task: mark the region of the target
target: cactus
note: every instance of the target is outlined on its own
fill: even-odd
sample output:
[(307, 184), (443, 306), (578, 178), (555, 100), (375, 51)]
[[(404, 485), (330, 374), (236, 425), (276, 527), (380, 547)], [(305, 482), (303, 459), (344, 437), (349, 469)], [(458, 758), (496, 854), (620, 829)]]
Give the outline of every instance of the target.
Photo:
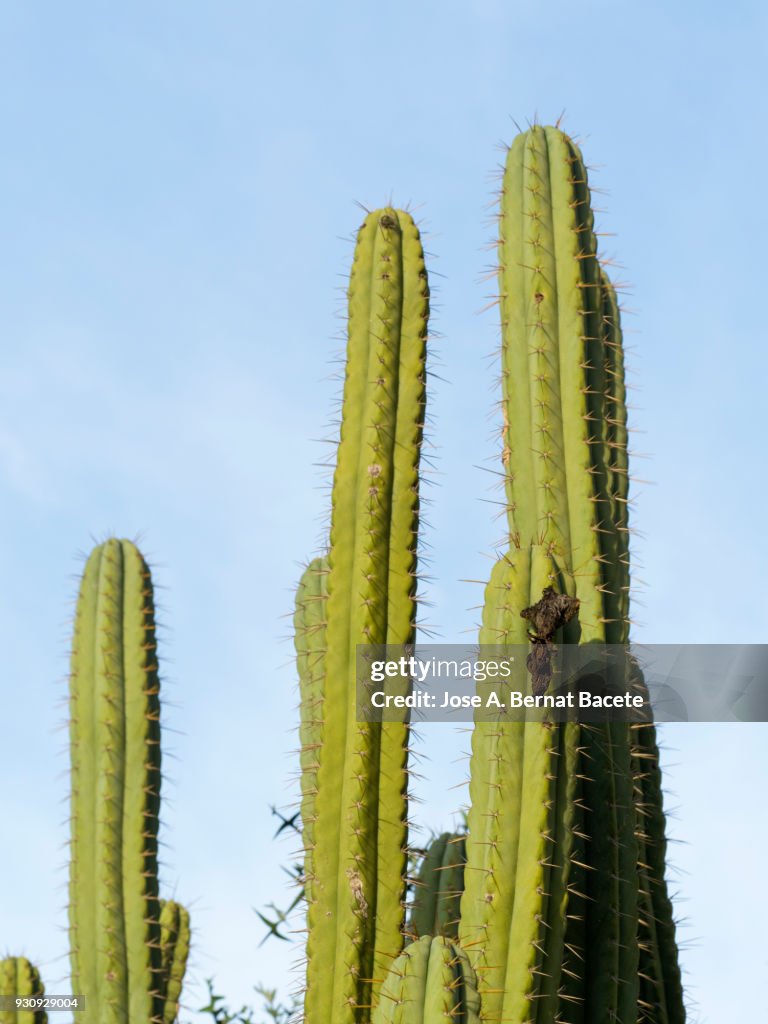
[[(361, 229), (350, 291), (350, 339), (328, 566), (317, 561), (300, 585), (296, 623), (300, 679), (307, 706), (302, 708), (302, 811), (310, 869), (307, 1016), (310, 1024), (366, 1022), (417, 1021), (443, 1016), (520, 1024), (685, 1024), (672, 911), (664, 878), (664, 822), (654, 729), (622, 722), (556, 722), (545, 710), (533, 709), (522, 722), (479, 715), (473, 730), (466, 863), (456, 932), (456, 883), (441, 915), (436, 864), (448, 869), (446, 835), (436, 840), (423, 860), (407, 934), (418, 939), (399, 953), (403, 870), (407, 721), (377, 727), (353, 723), (354, 644), (413, 641), (412, 588), (392, 586), (413, 574), (418, 456), (423, 406), (423, 347), (419, 341), (406, 373), (401, 339), (372, 354), (370, 279), (379, 287), (375, 252), (387, 250), (400, 214), (379, 210)], [(491, 645), (561, 642), (564, 660), (570, 644), (627, 644), (629, 632), (629, 558), (627, 422), (621, 328), (615, 290), (598, 260), (586, 170), (577, 146), (559, 128), (534, 126), (515, 140), (508, 154), (501, 197), (498, 279), (502, 326), (502, 457), (508, 519), (507, 551), (495, 564), (486, 589), (479, 642)], [(447, 977), (449, 959), (473, 994), (464, 1007), (424, 1003), (431, 976)], [(548, 685), (549, 664), (528, 672), (520, 663), (508, 686), (539, 693)], [(395, 441), (395, 452), (409, 472), (398, 479), (398, 463), (364, 448), (367, 439)], [(313, 644), (325, 653), (317, 675), (307, 671)], [(419, 295), (417, 326), (426, 316), (426, 283)], [(407, 266), (392, 256), (387, 285)], [(407, 441), (396, 443), (402, 413)], [(390, 628), (394, 609), (402, 628)], [(386, 927), (374, 924), (386, 912)]]
[[(465, 889), (461, 904), (460, 940), (478, 973), (484, 1020), (526, 1022), (535, 1007), (542, 1021), (556, 1018), (563, 965), (569, 971), (565, 933), (565, 908), (571, 882), (572, 859), (582, 825), (577, 793), (580, 736), (576, 723), (551, 724), (544, 713), (532, 712), (528, 722), (478, 721), (473, 729)], [(487, 588), (480, 642), (484, 644), (526, 644), (526, 626), (520, 615), (551, 584), (563, 589), (562, 576), (552, 555), (542, 546), (534, 545), (496, 563)], [(527, 688), (523, 665), (509, 683), (517, 690)]]
[(163, 1003), (162, 1024), (175, 1024), (178, 1017), (180, 996), (188, 958), (190, 942), (190, 924), (188, 911), (180, 904), (172, 900), (161, 900), (160, 918), (161, 984), (160, 995)]
[(388, 208), (369, 213), (359, 231), (349, 286), (348, 344), (341, 433), (333, 484), (330, 544), (328, 560), (323, 689), (320, 722), (309, 729), (312, 760), (303, 798), (310, 832), (306, 1015), (309, 1024), (366, 1021), (383, 975), (402, 948), (406, 875), (408, 717), (382, 724), (356, 722), (356, 644), (412, 643), (415, 623), (416, 543), (419, 511), (418, 472), (425, 404), (425, 357), (429, 296), (423, 253), (418, 230), (408, 213)]
[(407, 946), (392, 964), (382, 987), (379, 1001), (373, 1016), (373, 1024), (443, 1024), (447, 1020), (459, 1024), (479, 1024), (479, 1001), (475, 976), (466, 955), (458, 945), (443, 937), (433, 937), (426, 935)]
[(409, 922), (408, 933), (416, 938), (427, 935), (442, 936), (453, 939), (458, 938), (459, 913), (461, 896), (464, 888), (464, 867), (466, 856), (465, 834), (444, 832), (430, 842), (422, 859), (414, 885), (415, 891)]
[[(45, 990), (38, 969), (24, 957), (7, 957), (0, 961), (0, 998), (45, 996)], [(0, 1006), (0, 1024), (47, 1024), (48, 1018), (46, 1011), (41, 1009), (21, 1010)]]
[[(70, 901), (69, 907), (72, 987), (88, 996), (80, 1024), (122, 1024), (166, 1021), (161, 919), (158, 892), (157, 857), (161, 776), (159, 687), (152, 583), (149, 568), (137, 548), (130, 541), (111, 539), (96, 547), (86, 563), (77, 604), (70, 676), (71, 826)], [(166, 977), (168, 998), (176, 1000), (181, 980), (183, 935), (189, 931), (186, 924), (180, 930), (173, 967)], [(186, 920), (186, 912), (179, 910), (179, 921)]]
[[(586, 171), (577, 148), (559, 129), (535, 126), (518, 137), (509, 152), (502, 191), (499, 282), (502, 320), (503, 446), (511, 551), (495, 568), (487, 589), (481, 643), (526, 643), (519, 618), (548, 585), (579, 600), (579, 619), (560, 635), (565, 643), (626, 643), (628, 636), (628, 559), (626, 417), (621, 340), (615, 292), (597, 260)], [(461, 910), (461, 936), (480, 975), (484, 1019), (511, 1021), (636, 1022), (639, 1003), (638, 899), (639, 853), (633, 797), (635, 741), (628, 723), (555, 724), (535, 712), (528, 722), (476, 723), (471, 768), (467, 887)], [(663, 819), (656, 818), (653, 842), (663, 841)], [(666, 953), (676, 959), (673, 936)]]

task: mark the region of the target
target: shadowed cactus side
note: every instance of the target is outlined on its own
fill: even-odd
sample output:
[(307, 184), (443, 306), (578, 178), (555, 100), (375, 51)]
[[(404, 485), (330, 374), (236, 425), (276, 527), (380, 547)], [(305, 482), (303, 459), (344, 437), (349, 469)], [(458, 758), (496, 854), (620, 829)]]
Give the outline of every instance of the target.
[(466, 860), (466, 838), (464, 834), (447, 832), (434, 837), (427, 847), (414, 880), (414, 892), (407, 932), (415, 938), (430, 935), (458, 939), (461, 895), (464, 889), (464, 868)]
[[(45, 996), (45, 990), (38, 969), (25, 957), (7, 957), (0, 961), (0, 997), (11, 998)], [(33, 1009), (15, 1009), (0, 1006), (0, 1024), (48, 1024), (48, 1016), (45, 1010)]]
[(300, 693), (300, 758), (302, 799), (301, 805), (304, 893), (308, 902), (312, 902), (312, 892), (315, 804), (322, 724), (324, 668), (326, 639), (328, 557), (319, 557), (310, 562), (302, 576), (297, 590), (294, 618), (294, 635)]

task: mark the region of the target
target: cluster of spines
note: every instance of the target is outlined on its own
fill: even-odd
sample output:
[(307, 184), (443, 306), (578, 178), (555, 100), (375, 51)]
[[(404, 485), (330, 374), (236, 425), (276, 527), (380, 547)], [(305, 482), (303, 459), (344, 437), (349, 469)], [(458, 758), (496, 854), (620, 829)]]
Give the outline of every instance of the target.
[[(22, 997), (40, 997), (45, 995), (45, 989), (38, 969), (27, 958), (10, 956), (0, 960), (0, 996), (5, 998)], [(0, 1024), (48, 1024), (48, 1015), (44, 1009), (24, 1008), (18, 1009), (3, 1005), (0, 1009)]]
[[(186, 955), (181, 958), (185, 929), (177, 930), (171, 974), (164, 974), (164, 950), (157, 860), (161, 777), (159, 684), (153, 590), (149, 566), (132, 541), (111, 539), (93, 549), (84, 570), (77, 605), (70, 674), (71, 835), (69, 898), (70, 942), (73, 990), (89, 993), (82, 1024), (128, 1024), (132, 1019), (165, 1024), (171, 1019), (166, 996), (176, 1002)], [(186, 920), (186, 912), (178, 908), (177, 921)], [(166, 929), (175, 904), (166, 913)]]
[(341, 431), (334, 476), (325, 609), (325, 648), (320, 719), (310, 726), (310, 745), (321, 754), (312, 760), (303, 802), (309, 801), (310, 848), (306, 1012), (307, 1021), (365, 1022), (376, 999), (382, 978), (402, 947), (407, 859), (407, 813), (408, 721), (358, 722), (355, 711), (357, 644), (409, 644), (414, 640), (417, 539), (419, 512), (418, 470), (425, 412), (425, 367), (429, 293), (421, 237), (410, 215), (388, 207), (369, 214), (359, 230), (349, 287), (348, 342)]

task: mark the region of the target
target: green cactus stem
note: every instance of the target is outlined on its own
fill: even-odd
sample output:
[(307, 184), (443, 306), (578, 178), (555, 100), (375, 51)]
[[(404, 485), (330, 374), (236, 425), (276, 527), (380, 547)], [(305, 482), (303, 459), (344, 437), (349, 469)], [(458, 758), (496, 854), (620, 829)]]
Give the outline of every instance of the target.
[[(502, 325), (503, 449), (510, 530), (513, 546), (548, 545), (564, 571), (575, 580), (580, 605), (581, 641), (620, 642), (624, 624), (607, 598), (616, 595), (616, 531), (608, 495), (605, 425), (605, 351), (600, 267), (598, 263), (586, 170), (576, 145), (559, 129), (536, 126), (516, 137), (507, 158), (501, 198), (499, 256), (499, 287)], [(617, 391), (616, 380), (611, 379), (611, 392)], [(617, 432), (611, 443), (620, 444)]]
[(161, 978), (161, 996), (163, 1004), (162, 1024), (175, 1024), (178, 1018), (180, 997), (186, 968), (190, 945), (190, 920), (188, 911), (180, 904), (172, 900), (161, 900), (160, 920)]
[[(536, 125), (516, 139), (508, 154), (501, 199), (499, 258), (499, 286), (502, 323), (503, 450), (511, 551), (495, 568), (487, 590), (481, 635), (482, 643), (527, 643), (518, 616), (541, 598), (545, 585), (579, 600), (578, 620), (563, 631), (564, 643), (627, 643), (629, 626), (628, 493), (626, 409), (620, 322), (614, 289), (598, 263), (586, 170), (577, 147), (560, 129)], [(460, 934), (480, 978), (484, 1019), (519, 1024), (636, 1022), (638, 1014), (638, 846), (633, 799), (633, 743), (628, 723), (589, 725), (542, 721), (475, 723), (471, 769), (467, 878)]]
[(386, 208), (370, 214), (359, 229), (349, 285), (348, 343), (341, 432), (333, 490), (328, 582), (326, 677), (322, 720), (322, 746), (316, 772), (310, 893), (306, 1014), (310, 1024), (365, 1021), (387, 969), (401, 948), (407, 861), (407, 818), (408, 720), (378, 724), (355, 721), (356, 644), (413, 642), (416, 616), (416, 565), (419, 510), (419, 464), (425, 408), (425, 365), (429, 291), (419, 231), (408, 213)]
[[(544, 714), (533, 710), (527, 721), (488, 720), (475, 722), (472, 741), (465, 890), (461, 903), (460, 940), (477, 972), (482, 1000), (482, 1020), (519, 1023), (556, 1020), (564, 969), (575, 971), (575, 953), (565, 946), (566, 908), (573, 870), (572, 859), (582, 822), (577, 796), (580, 733), (577, 723), (553, 725)], [(547, 585), (565, 593), (564, 579), (553, 557), (541, 546), (512, 552), (496, 564), (487, 587), (479, 642), (490, 645), (527, 643), (527, 626), (519, 613), (537, 600)], [(530, 692), (530, 681), (522, 664), (509, 681), (510, 688)]]
[(312, 895), (315, 807), (322, 721), (324, 668), (326, 649), (327, 591), (328, 557), (319, 557), (310, 562), (302, 576), (297, 590), (294, 619), (294, 632), (300, 692), (300, 743), (302, 844), (304, 853), (303, 873), (306, 900), (311, 903)]
[(637, 1024), (685, 1024), (686, 1016), (673, 911), (665, 876), (666, 840), (658, 749), (654, 725), (640, 724), (633, 729), (633, 757), (636, 821), (639, 850), (639, 936), (640, 1013)]
[(418, 230), (409, 214), (389, 208), (369, 213), (359, 231), (349, 286), (348, 342), (340, 440), (333, 486), (329, 559), (325, 663), (320, 752), (314, 808), (311, 895), (308, 911), (308, 967), (305, 1011), (308, 1024), (359, 1024), (366, 1021), (385, 973), (402, 948), (406, 877), (408, 721), (364, 724), (356, 720), (356, 645), (412, 643), (415, 626), (416, 557), (419, 511), (418, 470), (425, 409), (425, 364), (429, 295), (423, 251)]
[(480, 1024), (479, 1000), (474, 972), (464, 951), (455, 943), (444, 937), (423, 936), (406, 947), (392, 964), (382, 987), (379, 1001), (373, 1016), (373, 1024), (444, 1024), (448, 1020), (454, 1024)]
[(86, 563), (77, 604), (70, 676), (71, 845), (69, 917), (73, 990), (87, 995), (86, 1008), (77, 1024), (127, 1024), (162, 1021), (163, 1004), (160, 997), (161, 951), (157, 872), (157, 846), (160, 794), (160, 710), (153, 593), (150, 572), (139, 550), (129, 541), (111, 539), (96, 547)]
[(414, 885), (415, 891), (411, 911), (408, 932), (415, 938), (428, 935), (457, 939), (460, 913), (460, 902), (464, 887), (464, 868), (466, 857), (465, 834), (445, 832), (432, 839), (421, 862)]
[[(0, 961), (0, 997), (33, 997), (45, 995), (45, 990), (38, 969), (25, 957), (7, 957)], [(0, 1024), (48, 1024), (48, 1015), (44, 1009), (14, 1009), (7, 1007), (0, 1009)]]

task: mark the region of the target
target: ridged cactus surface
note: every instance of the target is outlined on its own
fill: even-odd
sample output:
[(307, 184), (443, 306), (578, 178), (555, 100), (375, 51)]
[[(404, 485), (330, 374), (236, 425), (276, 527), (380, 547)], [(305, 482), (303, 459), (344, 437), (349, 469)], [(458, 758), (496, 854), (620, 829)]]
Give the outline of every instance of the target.
[(317, 790), (312, 799), (308, 924), (306, 1018), (311, 1024), (349, 1024), (367, 1020), (383, 976), (402, 947), (406, 875), (408, 719), (380, 724), (356, 721), (356, 649), (358, 644), (406, 644), (414, 638), (420, 452), (425, 410), (425, 366), (429, 294), (421, 237), (410, 215), (388, 207), (368, 214), (358, 234), (348, 292), (348, 337), (341, 433), (333, 484), (331, 528), (328, 561), (322, 712), (319, 727), (319, 756), (311, 771)]
[(326, 643), (328, 558), (324, 556), (312, 560), (301, 577), (296, 596), (294, 619), (294, 636), (300, 692), (300, 723), (301, 813), (305, 896), (310, 903), (313, 897), (312, 891), (315, 812), (315, 798), (317, 794), (317, 773), (321, 745)]
[[(573, 869), (572, 860), (582, 815), (577, 804), (578, 767), (580, 735), (577, 724), (552, 725), (544, 713), (532, 712), (528, 722), (478, 721), (473, 729), (468, 821), (467, 860), (459, 937), (477, 972), (482, 999), (482, 1020), (523, 1022), (553, 1019), (559, 1008), (563, 967), (579, 956), (565, 945), (565, 911)], [(519, 612), (539, 598), (545, 586), (563, 587), (556, 562), (543, 546), (532, 546), (497, 561), (487, 587), (480, 641), (484, 644), (527, 644), (527, 627)], [(509, 686), (525, 691), (530, 689), (522, 663)]]
[(414, 884), (414, 893), (407, 932), (415, 938), (427, 935), (445, 937), (454, 939), (458, 937), (461, 898), (464, 888), (464, 869), (466, 858), (465, 834), (445, 832), (433, 838), (428, 845), (421, 862)]
[[(546, 587), (578, 600), (578, 617), (552, 638), (567, 643), (626, 643), (628, 639), (628, 474), (625, 390), (618, 306), (614, 290), (597, 260), (586, 168), (576, 145), (557, 128), (535, 126), (518, 137), (509, 151), (503, 182), (500, 213), (499, 288), (502, 323), (503, 459), (508, 508), (510, 549), (494, 568), (486, 593), (480, 642), (527, 644), (528, 632), (520, 614), (540, 600)], [(637, 737), (626, 723), (587, 724), (550, 722), (546, 713), (534, 711), (525, 722), (476, 722), (472, 746), (467, 881), (461, 912), (461, 938), (479, 974), (483, 1020), (543, 1024), (554, 1019), (572, 1024), (636, 1024), (641, 1008), (639, 899), (642, 879), (635, 801)], [(650, 844), (663, 846), (663, 816), (657, 816)], [(522, 677), (515, 684), (531, 692), (531, 681)], [(666, 953), (676, 963), (674, 938)]]
[(188, 959), (190, 944), (190, 919), (188, 911), (180, 904), (172, 900), (161, 900), (160, 921), (161, 985), (160, 996), (163, 1004), (162, 1024), (175, 1024), (178, 1018), (182, 986)]
[(187, 912), (173, 903), (166, 904), (163, 925), (158, 894), (158, 838), (161, 776), (159, 683), (153, 589), (149, 568), (133, 542), (111, 538), (94, 549), (84, 569), (76, 610), (70, 677), (71, 839), (69, 906), (72, 989), (87, 996), (85, 1012), (78, 1016), (78, 1024), (160, 1024), (172, 1021), (167, 1006), (177, 1001), (188, 940)]
[[(45, 989), (38, 970), (27, 958), (10, 956), (0, 960), (0, 997), (32, 997), (45, 995)], [(0, 1024), (47, 1024), (48, 1016), (45, 1010), (0, 1008)]]
[(443, 937), (424, 936), (407, 946), (391, 966), (382, 987), (379, 1001), (373, 1016), (374, 1024), (480, 1024), (478, 995), (475, 976), (467, 957), (458, 945)]

